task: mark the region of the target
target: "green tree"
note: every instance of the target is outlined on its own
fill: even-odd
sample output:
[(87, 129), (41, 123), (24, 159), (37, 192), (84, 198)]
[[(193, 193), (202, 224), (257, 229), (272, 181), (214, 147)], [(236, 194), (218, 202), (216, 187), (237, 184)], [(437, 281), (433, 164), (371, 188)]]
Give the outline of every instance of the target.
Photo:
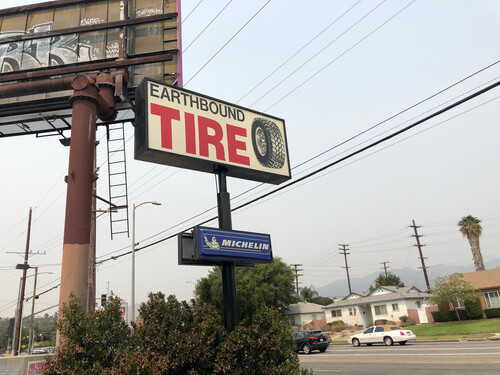
[(475, 217), (469, 215), (463, 217), (458, 223), (459, 229), (463, 236), (463, 237), (467, 237), (470, 245), (474, 263), (476, 271), (485, 270), (484, 264), (480, 248), (479, 238), (482, 233), (482, 228), (480, 224), (481, 220)]
[(400, 277), (390, 272), (387, 272), (387, 276), (385, 273), (380, 273), (379, 275), (375, 280), (375, 286), (374, 288), (371, 284), (368, 291), (372, 291), (374, 290), (380, 286), (390, 286), (403, 287), (405, 286), (403, 282), (401, 281)]
[[(262, 306), (266, 306), (275, 308), (282, 312), (289, 304), (297, 302), (294, 285), (294, 274), (288, 265), (279, 258), (274, 258), (273, 263), (260, 264), (256, 264), (255, 267), (245, 268), (237, 268), (236, 273), (237, 294), (240, 319), (244, 319), (256, 313)], [(219, 311), (223, 309), (222, 286), (222, 280), (220, 268), (213, 268), (207, 277), (198, 280), (195, 290), (195, 300), (197, 304), (208, 304), (214, 307)]]
[(305, 287), (301, 288), (299, 293), (300, 295), (300, 300), (306, 302), (312, 302), (312, 299), (315, 297), (319, 296), (318, 292), (316, 291), (312, 285), (309, 287)]
[(480, 292), (473, 287), (468, 281), (464, 280), (461, 273), (456, 273), (448, 276), (441, 276), (436, 278), (434, 287), (431, 291), (431, 296), (428, 300), (434, 304), (446, 304), (451, 305), (456, 314), (459, 321), (461, 320), (457, 310), (454, 308), (453, 303), (459, 300), (469, 303), (474, 302), (480, 296)]
[(330, 304), (334, 302), (334, 299), (328, 297), (318, 296), (313, 298), (312, 298), (311, 302), (325, 306)]

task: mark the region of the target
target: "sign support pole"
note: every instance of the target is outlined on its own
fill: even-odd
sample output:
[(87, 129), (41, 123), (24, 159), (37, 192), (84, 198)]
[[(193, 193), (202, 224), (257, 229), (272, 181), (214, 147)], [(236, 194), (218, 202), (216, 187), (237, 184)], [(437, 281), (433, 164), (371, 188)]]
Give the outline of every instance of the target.
[[(226, 329), (230, 332), (234, 330), (238, 323), (236, 290), (235, 263), (231, 262), (232, 263), (225, 263), (221, 265), (222, 276), (223, 296), (225, 323)], [(223, 167), (218, 167), (217, 170), (219, 185), (219, 191), (217, 195), (219, 225), (220, 229), (227, 230), (232, 230), (232, 226), (230, 202), (230, 195), (227, 191), (227, 184), (226, 177), (227, 169)]]

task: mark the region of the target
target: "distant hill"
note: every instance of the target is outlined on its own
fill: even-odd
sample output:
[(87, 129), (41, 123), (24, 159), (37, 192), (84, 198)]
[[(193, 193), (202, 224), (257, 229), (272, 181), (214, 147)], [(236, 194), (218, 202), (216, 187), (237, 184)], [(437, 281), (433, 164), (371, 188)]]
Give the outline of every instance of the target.
[[(391, 267), (390, 272), (400, 277), (401, 281), (407, 286), (415, 286), (422, 290), (426, 290), (425, 282), (422, 270), (412, 270), (392, 269)], [(348, 294), (347, 279), (343, 278), (334, 281), (324, 286), (315, 288), (320, 296), (342, 298)], [(437, 275), (442, 276), (457, 273), (474, 272), (473, 265), (456, 266), (452, 265), (441, 265), (432, 265), (428, 271), (431, 288), (434, 283), (434, 277), (431, 275)], [(370, 285), (373, 285), (375, 280), (381, 272), (378, 269), (377, 271), (360, 278), (351, 277), (350, 281), (352, 292), (368, 291)], [(496, 258), (485, 263), (485, 269), (500, 268), (500, 258)]]

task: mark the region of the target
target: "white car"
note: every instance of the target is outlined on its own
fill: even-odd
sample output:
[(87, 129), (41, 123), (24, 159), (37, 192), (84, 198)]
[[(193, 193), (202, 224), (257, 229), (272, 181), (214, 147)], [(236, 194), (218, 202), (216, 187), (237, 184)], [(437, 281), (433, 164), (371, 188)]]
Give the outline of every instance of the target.
[(363, 344), (371, 345), (377, 343), (383, 343), (388, 346), (390, 346), (394, 343), (398, 343), (403, 346), (407, 341), (416, 340), (416, 336), (411, 330), (403, 329), (397, 326), (391, 325), (380, 325), (378, 326), (372, 326), (365, 330), (364, 332), (351, 336), (349, 342), (351, 342), (353, 346), (357, 347)]

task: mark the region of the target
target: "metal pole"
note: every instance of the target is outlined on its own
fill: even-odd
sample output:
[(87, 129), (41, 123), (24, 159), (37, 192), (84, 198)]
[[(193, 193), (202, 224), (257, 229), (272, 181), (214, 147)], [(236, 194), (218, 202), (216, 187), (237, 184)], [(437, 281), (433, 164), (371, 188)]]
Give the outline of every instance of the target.
[[(66, 178), (67, 190), (65, 222), (59, 306), (60, 313), (64, 304), (69, 302), (70, 295), (74, 294), (79, 300), (84, 310), (88, 311), (87, 296), (90, 244), (90, 234), (92, 203), (93, 168), (96, 130), (97, 106), (97, 87), (92, 80), (84, 76), (77, 76), (72, 83), (74, 94), (70, 99), (72, 103), (72, 122), (70, 152), (68, 174)], [(58, 336), (57, 345), (60, 341)]]
[[(21, 329), (22, 323), (22, 318), (23, 304), (25, 289), (27, 268), (26, 266), (23, 270), (23, 274), (22, 279), (20, 296), (19, 303), (17, 324), (16, 325), (16, 333), (14, 349), (14, 356), (18, 355), (18, 348), (20, 344)], [(25, 252), (24, 261), (24, 265), (27, 266), (28, 265), (29, 247), (31, 226), (32, 208), (30, 208), (29, 213), (27, 235)]]
[(21, 276), (19, 283), (18, 296), (17, 305), (15, 313), (15, 319), (13, 331), (11, 347), (11, 352), (12, 356), (14, 356), (15, 350), (15, 345), (17, 334), (17, 327), (18, 315), (20, 299), (22, 281), (22, 277)]
[(131, 317), (130, 321), (132, 322), (135, 321), (135, 214), (136, 206), (134, 202), (133, 206), (132, 215), (132, 249), (131, 253), (132, 259), (132, 264), (131, 285)]
[[(237, 304), (236, 287), (235, 264), (232, 262), (221, 265), (222, 275), (223, 297), (225, 321), (225, 326), (228, 331), (233, 331), (238, 323)], [(230, 196), (227, 191), (226, 170), (222, 168), (217, 171), (219, 182), (219, 191), (217, 195), (219, 224), (220, 229), (227, 230), (231, 230), (232, 226), (230, 202)]]
[(38, 271), (38, 267), (30, 267), (35, 269), (34, 284), (33, 289), (32, 304), (31, 311), (30, 324), (29, 337), (28, 350), (28, 354), (31, 354), (32, 350), (33, 334), (33, 329), (34, 313), (36, 294), (37, 279)]

